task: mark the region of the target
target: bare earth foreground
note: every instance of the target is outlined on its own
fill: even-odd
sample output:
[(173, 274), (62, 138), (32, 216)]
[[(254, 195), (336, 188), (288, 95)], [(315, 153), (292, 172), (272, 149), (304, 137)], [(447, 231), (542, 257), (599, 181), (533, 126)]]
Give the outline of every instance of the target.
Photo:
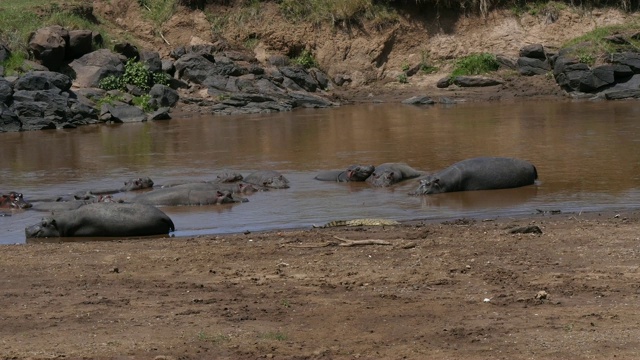
[[(0, 247), (0, 358), (5, 359), (95, 359), (379, 359), (542, 359), (636, 359), (640, 351), (640, 238), (640, 213), (541, 214), (523, 218), (503, 218), (490, 221), (463, 219), (439, 223), (409, 223), (398, 226), (342, 227), (218, 236), (8, 245)], [(543, 234), (511, 234), (510, 229), (537, 224)]]

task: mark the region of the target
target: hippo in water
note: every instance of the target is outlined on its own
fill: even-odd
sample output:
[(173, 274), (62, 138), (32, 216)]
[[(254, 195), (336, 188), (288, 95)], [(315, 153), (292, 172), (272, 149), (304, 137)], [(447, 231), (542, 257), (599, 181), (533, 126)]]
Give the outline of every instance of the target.
[(223, 192), (226, 191), (230, 192), (233, 194), (241, 194), (246, 195), (251, 194), (255, 192), (262, 191), (267, 191), (268, 188), (258, 186), (258, 185), (251, 184), (244, 182), (241, 181), (229, 183), (225, 182), (221, 183), (213, 182), (207, 182), (187, 183), (173, 186), (173, 188), (188, 188), (192, 190), (218, 190)]
[(32, 204), (25, 201), (22, 193), (14, 192), (16, 191), (12, 191), (7, 194), (0, 195), (0, 208), (9, 208), (24, 209), (32, 207)]
[(384, 163), (375, 168), (375, 172), (366, 180), (370, 185), (378, 187), (387, 187), (401, 181), (418, 177), (423, 174), (404, 163)]
[(51, 212), (74, 210), (88, 204), (104, 202), (123, 202), (120, 200), (116, 200), (110, 195), (90, 195), (84, 200), (75, 200), (50, 202), (37, 202), (33, 204), (33, 209), (39, 211), (53, 211)]
[(59, 237), (123, 237), (144, 236), (165, 234), (175, 230), (173, 222), (164, 212), (150, 205), (101, 202), (83, 206), (75, 210), (65, 211), (43, 218), (40, 224), (33, 225), (25, 229), (26, 238)]
[(322, 172), (315, 176), (314, 179), (322, 181), (349, 182), (360, 182), (364, 181), (371, 176), (375, 169), (374, 165), (351, 165), (345, 170), (335, 170)]
[(124, 182), (124, 186), (119, 188), (104, 189), (100, 189), (87, 191), (81, 191), (73, 195), (76, 200), (89, 200), (98, 195), (108, 195), (123, 192), (133, 191), (151, 188), (154, 186), (154, 182), (148, 177), (139, 177), (130, 179)]
[(537, 178), (537, 171), (534, 165), (526, 161), (514, 158), (494, 157), (480, 157), (464, 160), (456, 163), (447, 168), (427, 176), (421, 180), (419, 186), (414, 195), (434, 194), (447, 192), (515, 188), (533, 184)]
[(289, 188), (289, 180), (284, 177), (283, 175), (276, 171), (267, 170), (263, 170), (254, 172), (246, 176), (243, 180), (248, 183), (269, 188), (282, 189)]
[(163, 188), (147, 192), (139, 195), (131, 199), (131, 203), (138, 203), (152, 205), (177, 206), (196, 205), (209, 205), (244, 202), (249, 200), (242, 198), (235, 199), (230, 191), (222, 191), (214, 188), (210, 189), (193, 188), (180, 186), (175, 187)]

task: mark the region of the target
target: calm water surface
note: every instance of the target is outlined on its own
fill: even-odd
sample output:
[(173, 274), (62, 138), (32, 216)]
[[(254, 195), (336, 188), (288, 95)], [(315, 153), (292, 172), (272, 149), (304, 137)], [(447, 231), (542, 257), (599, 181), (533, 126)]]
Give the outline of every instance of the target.
[[(280, 114), (228, 117), (205, 116), (146, 123), (82, 127), (77, 129), (0, 134), (0, 191), (21, 191), (26, 199), (67, 194), (82, 190), (118, 187), (129, 177), (150, 176), (158, 186), (168, 181), (213, 179), (218, 172), (230, 170), (244, 174), (261, 169), (279, 170), (291, 181), (291, 189), (269, 191), (250, 195), (248, 204), (162, 208), (175, 222), (178, 236), (306, 227), (338, 219), (381, 217), (402, 220), (478, 217), (485, 218), (536, 213), (536, 209), (544, 210), (581, 211), (633, 209), (640, 203), (640, 102), (528, 102), (503, 104), (464, 104), (452, 106), (419, 107), (395, 104), (358, 105), (322, 110), (303, 110)], [(347, 184), (315, 181), (313, 177), (319, 171), (344, 168), (353, 163), (377, 165), (386, 162), (405, 162), (419, 170), (436, 171), (460, 160), (479, 156), (503, 156), (524, 158), (535, 164), (539, 174), (539, 184), (518, 189), (444, 194), (418, 197), (407, 195), (418, 186), (411, 180), (389, 189), (371, 188), (363, 183)], [(38, 222), (46, 213), (32, 210), (22, 211), (3, 210), (6, 216), (0, 217), (0, 244), (25, 243), (24, 228)]]

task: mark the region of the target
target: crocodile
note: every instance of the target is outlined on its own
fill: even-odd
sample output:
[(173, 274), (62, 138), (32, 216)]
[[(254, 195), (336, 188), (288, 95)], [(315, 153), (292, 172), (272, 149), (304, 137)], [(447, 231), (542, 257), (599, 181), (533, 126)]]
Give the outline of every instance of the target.
[(337, 220), (329, 222), (324, 225), (313, 225), (314, 228), (324, 228), (344, 226), (386, 226), (401, 225), (398, 221), (386, 219), (374, 218), (361, 218), (363, 219), (341, 220)]

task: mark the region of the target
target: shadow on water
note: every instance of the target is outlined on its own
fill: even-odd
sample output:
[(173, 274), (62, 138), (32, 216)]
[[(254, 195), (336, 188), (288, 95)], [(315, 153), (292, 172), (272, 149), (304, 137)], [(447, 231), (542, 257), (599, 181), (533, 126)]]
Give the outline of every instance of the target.
[[(184, 236), (307, 227), (335, 220), (371, 217), (399, 220), (442, 219), (470, 216), (486, 217), (519, 214), (535, 214), (536, 210), (591, 211), (635, 208), (640, 202), (640, 111), (636, 102), (525, 102), (504, 104), (459, 104), (453, 107), (435, 106), (422, 107), (394, 104), (370, 104), (319, 110), (308, 109), (278, 114), (220, 117), (206, 116), (147, 123), (81, 127), (77, 129), (0, 134), (0, 191), (18, 191), (24, 193), (26, 200), (54, 198), (92, 189), (117, 188), (132, 177), (150, 176), (157, 185), (186, 179), (194, 181), (211, 180), (222, 171), (234, 171), (246, 175), (255, 170), (279, 170), (291, 181), (291, 189), (261, 192), (246, 196), (250, 202), (229, 206), (162, 207), (176, 225), (175, 236)], [(341, 169), (352, 164), (381, 164), (387, 162), (404, 162), (421, 171), (437, 171), (461, 160), (479, 156), (505, 156), (525, 159), (536, 165), (540, 177), (537, 185), (518, 189), (444, 194), (434, 196), (408, 196), (417, 186), (417, 180), (409, 180), (391, 188), (372, 188), (366, 184), (322, 182), (312, 179), (319, 171)], [(48, 213), (39, 211), (15, 211), (3, 209), (0, 218), (0, 244), (25, 243), (24, 229)], [(126, 193), (114, 196), (126, 200), (134, 195)]]

